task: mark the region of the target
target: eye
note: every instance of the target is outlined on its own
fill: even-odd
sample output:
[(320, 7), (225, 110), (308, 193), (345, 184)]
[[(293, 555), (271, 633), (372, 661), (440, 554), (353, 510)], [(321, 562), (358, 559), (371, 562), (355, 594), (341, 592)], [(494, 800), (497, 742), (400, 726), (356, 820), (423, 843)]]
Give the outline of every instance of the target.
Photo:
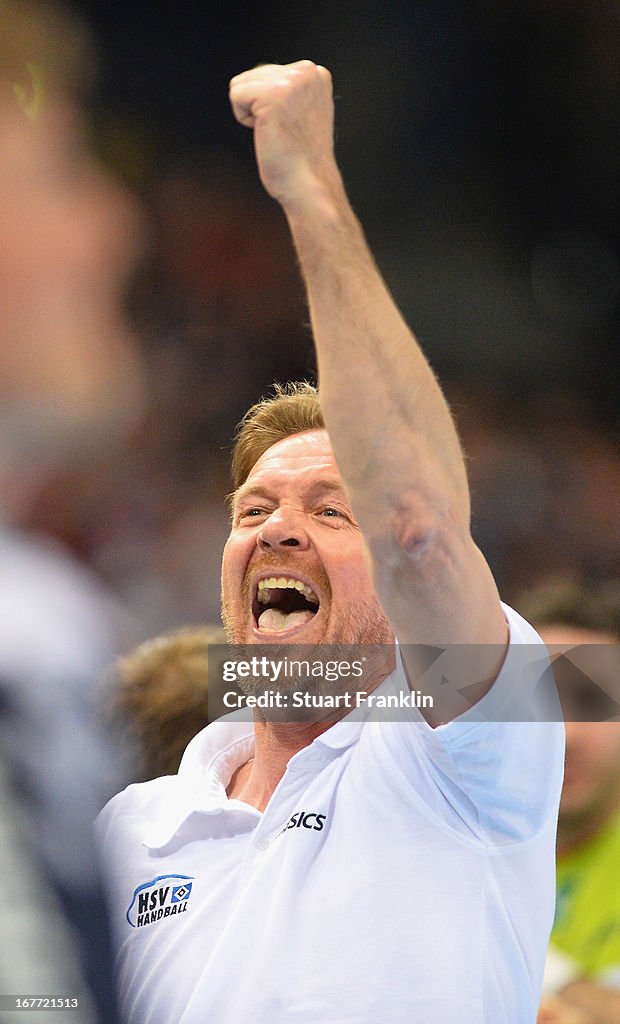
[(238, 515), (238, 520), (241, 521), (245, 519), (254, 519), (259, 518), (268, 514), (267, 510), (261, 507), (255, 506), (254, 506), (241, 510)]
[(320, 510), (319, 515), (329, 518), (344, 518), (344, 513), (340, 510), (332, 506), (328, 506)]

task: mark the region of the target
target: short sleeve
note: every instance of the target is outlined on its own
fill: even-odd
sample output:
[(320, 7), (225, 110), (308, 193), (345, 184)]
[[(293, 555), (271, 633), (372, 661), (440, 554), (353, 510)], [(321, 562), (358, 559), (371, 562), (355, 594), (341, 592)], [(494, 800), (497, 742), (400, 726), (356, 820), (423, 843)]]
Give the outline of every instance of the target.
[(406, 721), (385, 723), (389, 734), (388, 745), (400, 771), (411, 775), (411, 781), (433, 815), (482, 842), (502, 845), (527, 841), (548, 826), (555, 827), (563, 777), (564, 753), (564, 727), (550, 672), (546, 648), (532, 627), (513, 610), (503, 606), (510, 629), (510, 643), (501, 673), (485, 697), (459, 718), (433, 729), (414, 708)]

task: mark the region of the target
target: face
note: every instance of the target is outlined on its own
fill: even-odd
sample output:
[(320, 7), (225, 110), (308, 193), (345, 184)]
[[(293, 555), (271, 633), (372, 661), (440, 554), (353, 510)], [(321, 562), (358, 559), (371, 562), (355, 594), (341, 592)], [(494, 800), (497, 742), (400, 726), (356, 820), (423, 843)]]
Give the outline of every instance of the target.
[(32, 123), (7, 91), (0, 90), (0, 145), (4, 155), (0, 168), (0, 250), (7, 255), (0, 269), (0, 397), (4, 414), (9, 412), (24, 429), (53, 429), (55, 424), (88, 428), (122, 415), (138, 396), (140, 372), (137, 352), (121, 307), (126, 278), (137, 254), (140, 224), (133, 202), (96, 163), (85, 148), (79, 114), (68, 101), (50, 98), (40, 118)]
[(274, 445), (261, 457), (235, 496), (232, 529), (224, 551), (222, 571), (222, 600), (224, 620), (231, 640), (237, 643), (353, 644), (358, 643), (392, 644), (393, 634), (372, 587), (363, 538), (350, 508), (326, 431), (316, 430), (288, 437)]
[[(620, 799), (620, 721), (595, 721), (583, 722), (566, 720), (566, 764), (560, 811), (561, 819), (565, 824), (604, 817), (616, 808)], [(552, 655), (572, 651), (571, 661), (577, 664), (581, 655), (584, 672), (595, 681), (600, 678), (601, 686), (608, 692), (612, 691), (613, 683), (620, 681), (620, 646), (613, 636), (595, 631), (557, 625), (538, 629)], [(556, 673), (560, 698), (563, 699), (561, 673)], [(582, 645), (587, 645), (579, 652), (573, 650)]]

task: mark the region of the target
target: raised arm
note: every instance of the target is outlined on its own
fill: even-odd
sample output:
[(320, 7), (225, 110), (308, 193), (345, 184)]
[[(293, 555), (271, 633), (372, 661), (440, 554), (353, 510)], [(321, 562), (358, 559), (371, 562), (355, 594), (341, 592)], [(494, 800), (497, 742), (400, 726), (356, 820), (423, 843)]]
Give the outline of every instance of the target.
[(306, 60), (285, 66), (265, 65), (233, 78), (230, 93), (235, 117), (253, 130), (259, 173), (266, 190), (281, 204), (288, 221), (307, 291), (318, 362), (322, 406), (332, 445), (371, 555), (375, 587), (398, 638), (405, 643), (469, 643), (498, 645), (476, 669), (477, 678), (492, 677), (498, 668), (508, 632), (490, 570), (471, 538), (468, 483), (460, 445), (448, 406), (426, 359), (402, 317), (373, 260), (360, 225), (348, 201), (334, 155), (331, 75), (326, 69)]

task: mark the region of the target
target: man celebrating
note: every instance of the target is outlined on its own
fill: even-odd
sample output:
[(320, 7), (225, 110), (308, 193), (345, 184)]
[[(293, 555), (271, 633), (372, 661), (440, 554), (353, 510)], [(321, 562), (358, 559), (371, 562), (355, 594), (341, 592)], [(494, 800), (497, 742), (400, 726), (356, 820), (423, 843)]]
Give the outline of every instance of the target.
[(328, 70), (305, 60), (289, 66), (262, 66), (232, 79), (231, 100), (236, 119), (253, 130), (261, 182), (285, 211), (307, 289), (320, 375), (320, 399), (308, 385), (282, 389), (247, 415), (235, 446), (233, 520), (222, 568), (223, 615), (232, 642), (287, 649), (287, 644), (389, 644), (389, 663), (379, 662), (363, 689), (389, 693), (420, 683), (419, 644), (436, 647), (447, 694), (423, 717), (415, 706), (392, 722), (350, 717), (299, 722), (225, 720), (214, 722), (191, 742), (177, 776), (131, 787), (108, 805), (100, 824), (117, 928), (123, 1005), (128, 1021), (153, 1024), (221, 1022), (431, 1022), (435, 1024), (524, 1024), (535, 1020), (554, 899), (553, 854), (563, 755), (562, 726), (520, 720), (513, 708), (515, 694), (528, 706), (533, 649), (544, 656), (537, 634), (517, 614), (501, 605), (490, 570), (470, 536), (468, 487), (461, 450), (447, 405), (430, 368), (384, 286), (346, 196), (333, 153), (333, 100)]

